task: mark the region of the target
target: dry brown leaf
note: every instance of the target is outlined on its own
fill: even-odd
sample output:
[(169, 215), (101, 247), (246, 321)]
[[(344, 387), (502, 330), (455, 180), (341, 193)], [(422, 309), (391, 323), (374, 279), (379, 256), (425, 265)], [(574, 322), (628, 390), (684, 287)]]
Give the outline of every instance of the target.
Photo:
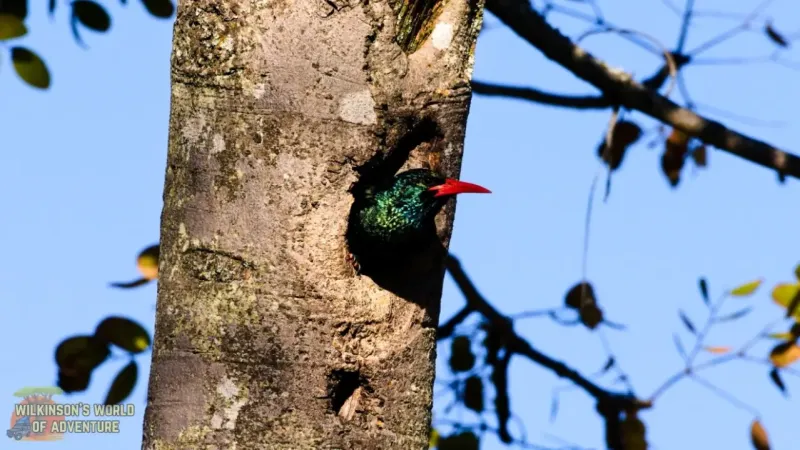
[(595, 305), (597, 301), (593, 287), (588, 281), (583, 281), (572, 286), (565, 296), (565, 306), (574, 309), (579, 309), (584, 306)]
[(620, 425), (623, 444), (622, 448), (634, 450), (646, 450), (648, 446), (646, 439), (646, 425), (634, 414), (626, 414), (625, 418)]
[(363, 388), (359, 386), (354, 391), (348, 399), (344, 403), (339, 411), (338, 415), (347, 421), (352, 419), (359, 405), (362, 392)]
[(756, 419), (752, 422), (750, 431), (751, 439), (753, 446), (756, 450), (770, 450), (770, 446), (767, 434), (760, 421)]
[(638, 125), (629, 121), (617, 121), (614, 126), (611, 137), (611, 148), (607, 147), (606, 139), (603, 139), (597, 150), (598, 157), (601, 157), (606, 164), (608, 164), (611, 170), (615, 170), (622, 164), (626, 150), (641, 137), (642, 131)]
[(587, 328), (591, 329), (595, 329), (603, 320), (603, 313), (601, 309), (595, 305), (589, 305), (582, 307), (579, 311), (579, 317), (581, 321)]
[(628, 121), (619, 121), (615, 124), (613, 137), (615, 141), (619, 141), (621, 145), (627, 146), (637, 141), (641, 137), (642, 131), (640, 127), (636, 123)]
[(666, 144), (668, 148), (673, 148), (677, 151), (678, 150), (683, 150), (684, 155), (688, 146), (690, 136), (678, 129), (673, 128), (667, 139)]
[(137, 257), (137, 268), (145, 279), (150, 280), (155, 280), (158, 276), (159, 252), (159, 245), (154, 245), (143, 250)]
[(707, 167), (707, 148), (705, 145), (701, 145), (696, 148), (692, 152), (691, 156), (694, 162), (697, 167)]
[(731, 347), (727, 346), (707, 346), (703, 348), (705, 349), (704, 350), (710, 353), (717, 354), (723, 354), (727, 353), (731, 351)]
[(671, 186), (676, 187), (680, 180), (680, 173), (684, 163), (683, 157), (676, 156), (668, 151), (665, 151), (662, 156), (661, 161), (661, 165), (662, 171), (669, 181)]
[(671, 132), (668, 136), (665, 142), (665, 149), (661, 159), (661, 167), (663, 172), (673, 187), (678, 185), (680, 178), (680, 173), (684, 165), (685, 160), (689, 147), (690, 136), (680, 130), (673, 128)]
[(782, 368), (790, 365), (800, 359), (800, 347), (792, 342), (782, 342), (774, 347), (770, 353), (770, 360), (775, 367)]

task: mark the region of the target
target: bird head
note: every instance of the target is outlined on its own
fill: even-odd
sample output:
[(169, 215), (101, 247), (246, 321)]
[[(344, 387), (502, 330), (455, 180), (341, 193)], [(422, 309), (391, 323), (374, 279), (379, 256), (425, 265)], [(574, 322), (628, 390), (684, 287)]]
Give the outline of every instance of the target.
[(413, 169), (401, 173), (390, 179), (384, 179), (381, 183), (366, 185), (355, 191), (353, 203), (348, 220), (347, 240), (349, 248), (362, 260), (370, 251), (386, 256), (380, 245), (399, 246), (407, 251), (423, 235), (435, 230), (434, 218), (450, 198), (462, 193), (489, 193), (489, 190), (478, 185), (444, 177), (428, 169)]
[(413, 169), (397, 175), (392, 190), (397, 199), (409, 206), (416, 205), (416, 213), (429, 217), (434, 216), (450, 198), (463, 193), (490, 193), (491, 191), (479, 185), (441, 176), (434, 172), (426, 169)]

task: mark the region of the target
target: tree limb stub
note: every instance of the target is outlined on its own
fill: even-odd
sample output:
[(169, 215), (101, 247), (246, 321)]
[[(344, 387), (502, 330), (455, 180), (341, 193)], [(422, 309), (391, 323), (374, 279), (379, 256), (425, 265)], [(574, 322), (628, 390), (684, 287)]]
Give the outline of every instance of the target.
[[(582, 48), (578, 46), (552, 26), (524, 0), (488, 0), (486, 8), (495, 15), (517, 34), (539, 50), (547, 57), (567, 69), (579, 78), (598, 88), (610, 102), (633, 110), (637, 110), (699, 139), (707, 144), (754, 163), (777, 171), (780, 175), (800, 178), (800, 157), (784, 151), (764, 142), (733, 130), (718, 122), (699, 115), (683, 107), (636, 81), (627, 73), (614, 69)], [(533, 99), (532, 93), (518, 90), (507, 90), (505, 95), (520, 94), (514, 96)], [(538, 98), (554, 100), (552, 96), (537, 95)], [(544, 103), (557, 104), (553, 101)]]

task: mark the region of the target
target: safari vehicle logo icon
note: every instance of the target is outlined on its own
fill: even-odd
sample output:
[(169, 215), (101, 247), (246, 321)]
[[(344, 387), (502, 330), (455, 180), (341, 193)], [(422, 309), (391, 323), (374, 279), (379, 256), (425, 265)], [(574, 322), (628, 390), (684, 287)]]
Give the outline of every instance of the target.
[(66, 420), (63, 415), (52, 414), (58, 412), (58, 404), (52, 399), (54, 395), (64, 394), (59, 387), (27, 387), (17, 391), (13, 395), (22, 399), (16, 403), (11, 415), (10, 426), (5, 433), (8, 438), (18, 441), (51, 441), (63, 439), (63, 433), (52, 431), (52, 423)]

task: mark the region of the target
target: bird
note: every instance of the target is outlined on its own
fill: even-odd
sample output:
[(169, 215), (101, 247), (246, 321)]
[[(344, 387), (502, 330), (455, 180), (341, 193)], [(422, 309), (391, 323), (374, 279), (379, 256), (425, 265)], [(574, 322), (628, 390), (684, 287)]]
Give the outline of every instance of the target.
[(410, 169), (382, 182), (372, 183), (354, 191), (354, 200), (349, 216), (346, 237), (349, 252), (346, 257), (358, 274), (366, 263), (371, 264), (377, 261), (400, 261), (423, 250), (436, 235), (434, 218), (451, 197), (463, 193), (491, 193), (491, 191), (479, 185), (445, 177), (429, 169)]

